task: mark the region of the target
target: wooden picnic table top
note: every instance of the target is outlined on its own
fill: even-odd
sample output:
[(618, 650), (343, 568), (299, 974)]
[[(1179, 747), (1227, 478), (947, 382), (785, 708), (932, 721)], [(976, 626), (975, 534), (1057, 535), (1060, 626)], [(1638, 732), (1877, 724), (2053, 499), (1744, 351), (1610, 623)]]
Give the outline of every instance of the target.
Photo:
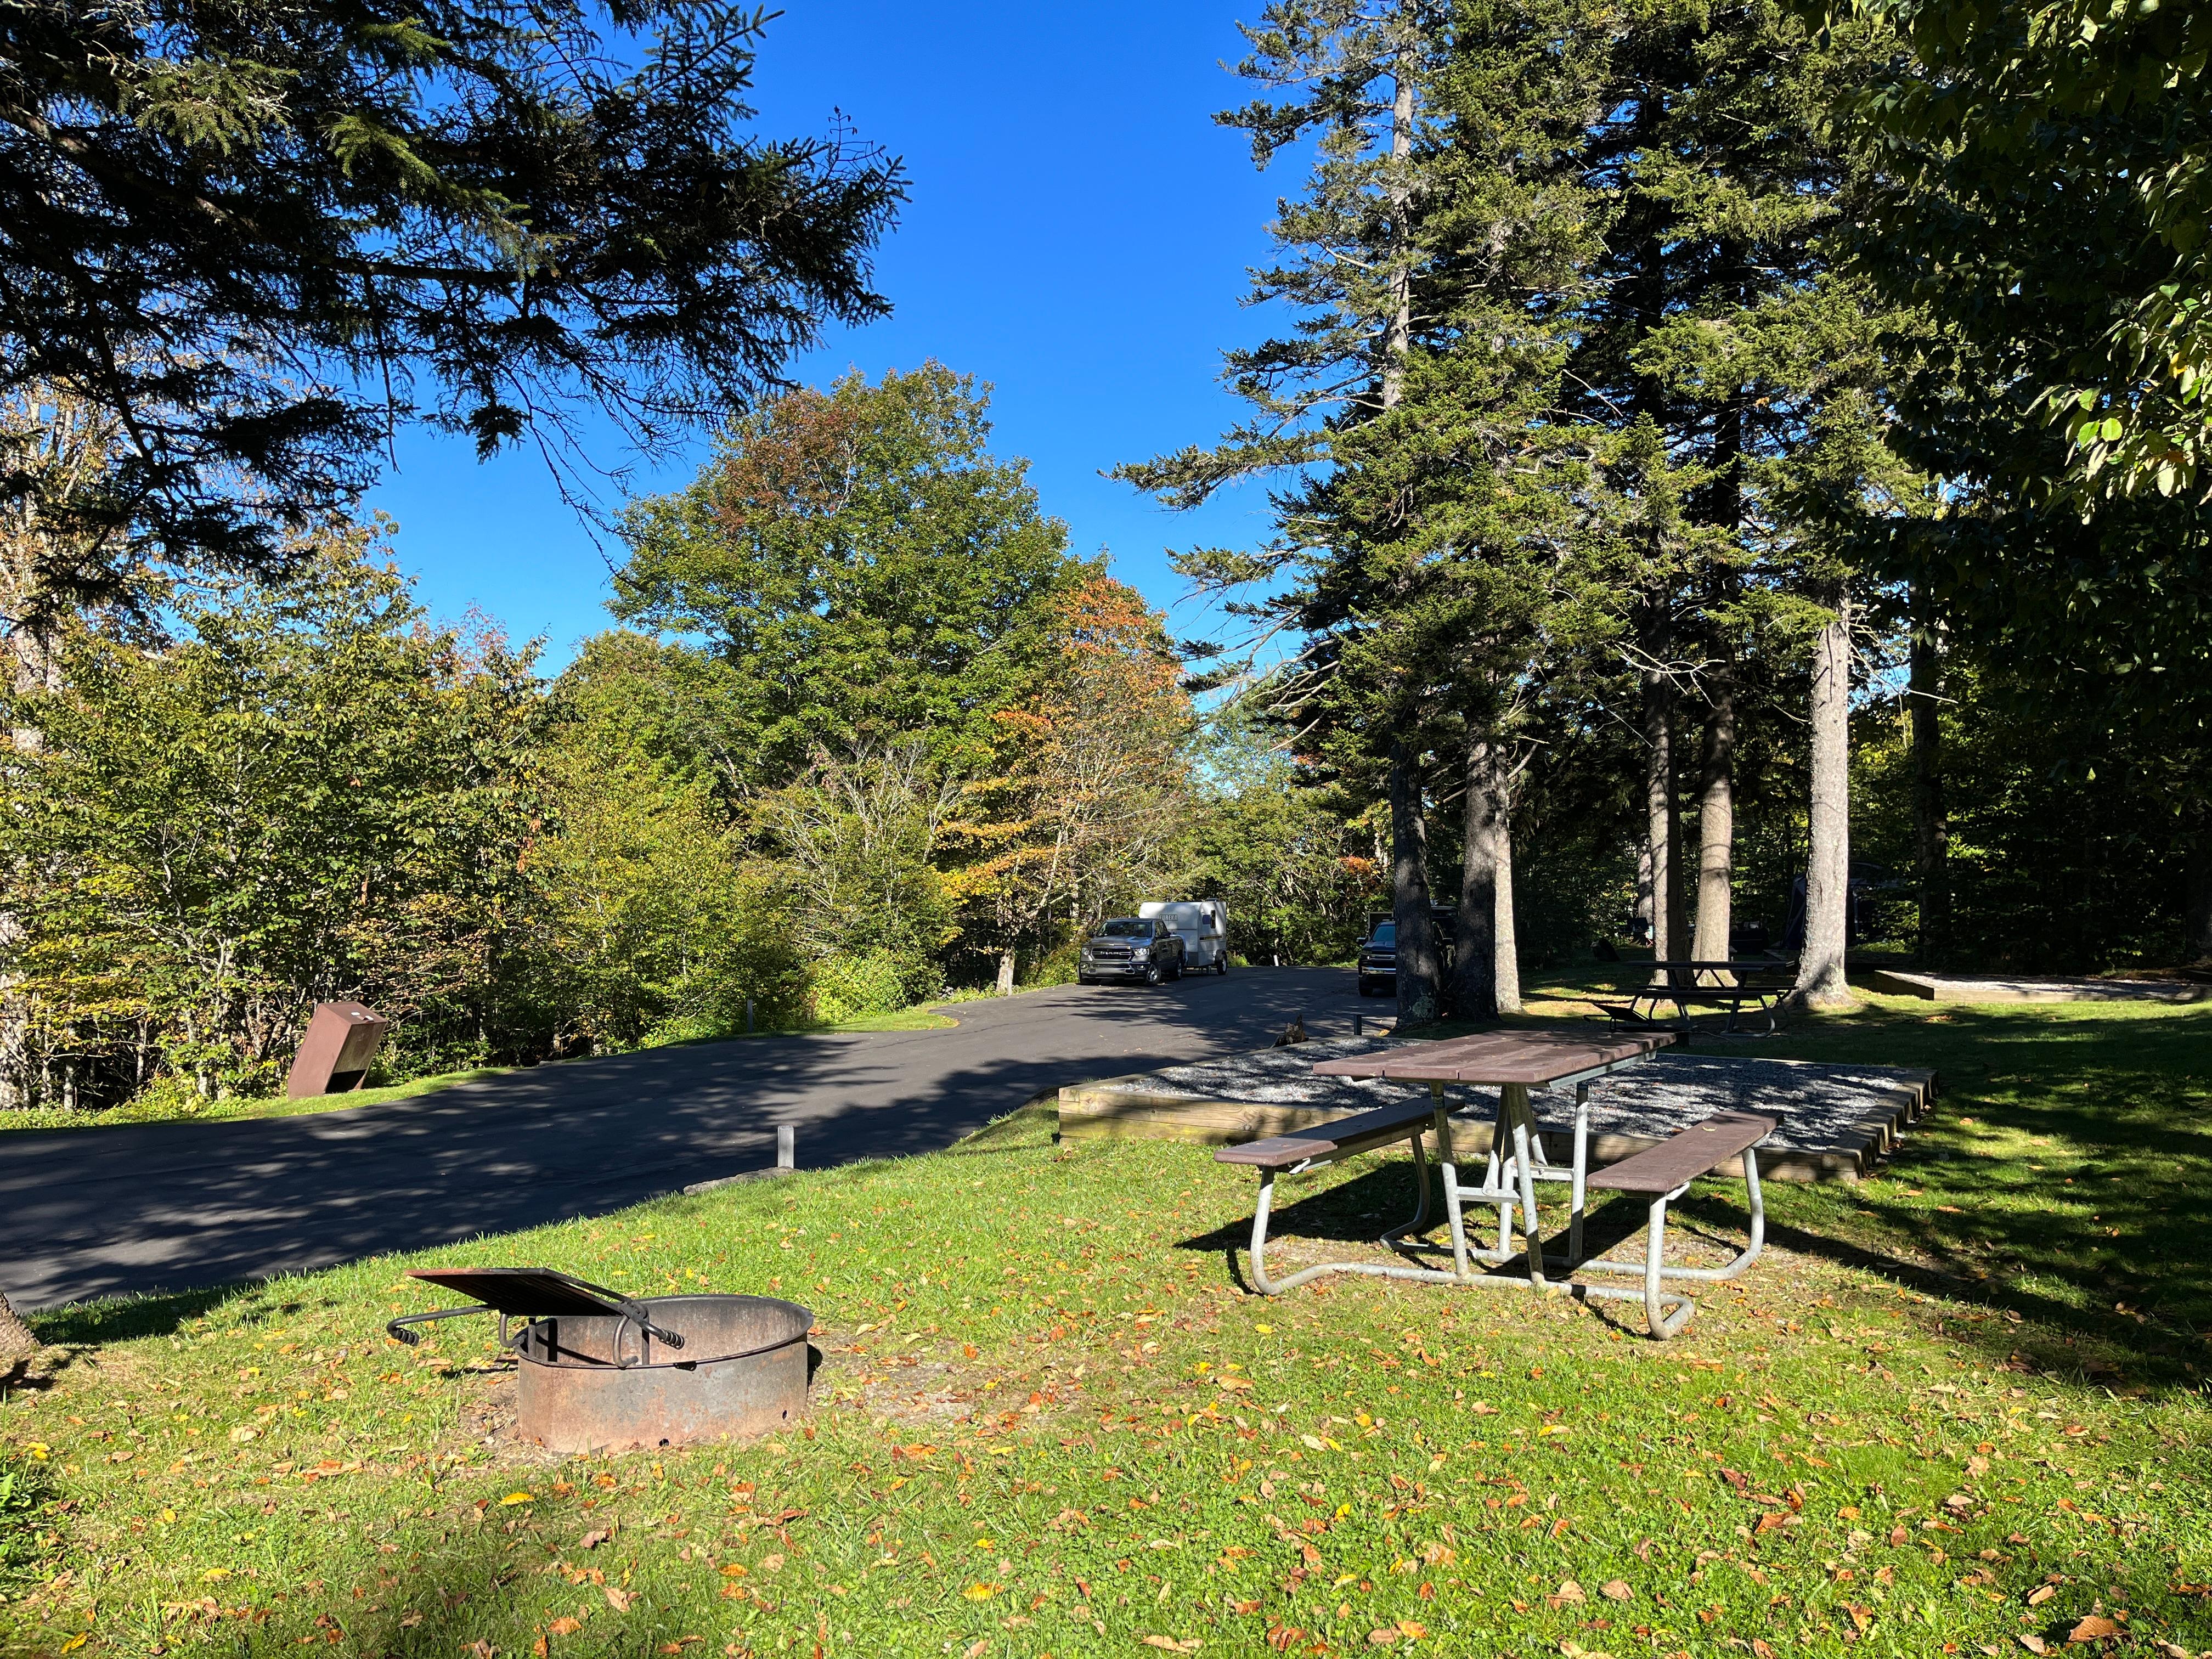
[(1472, 1036), (1413, 1043), (1318, 1063), (1313, 1075), (1400, 1080), (1543, 1086), (1563, 1078), (1648, 1055), (1675, 1041), (1673, 1032), (1654, 1030), (1595, 1036), (1568, 1031), (1518, 1030), (1483, 1033)]

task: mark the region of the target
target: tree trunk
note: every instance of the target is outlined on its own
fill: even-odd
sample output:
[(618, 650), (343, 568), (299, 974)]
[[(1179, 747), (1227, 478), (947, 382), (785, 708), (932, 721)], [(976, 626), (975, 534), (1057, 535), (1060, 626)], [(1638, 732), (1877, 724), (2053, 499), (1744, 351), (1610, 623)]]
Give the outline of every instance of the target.
[(2212, 812), (2200, 813), (2190, 870), (2190, 890), (2185, 928), (2184, 961), (2212, 965)]
[(1948, 866), (1948, 825), (1941, 724), (1940, 661), (1932, 609), (1918, 594), (1910, 659), (1910, 702), (1913, 773), (1912, 802), (1916, 844), (1918, 909), (1917, 964), (1923, 969), (1942, 965), (1950, 957), (1950, 886)]
[(1698, 823), (1700, 841), (1698, 889), (1692, 956), (1699, 960), (1723, 961), (1729, 958), (1732, 915), (1734, 807), (1733, 763), (1737, 736), (1737, 712), (1734, 682), (1725, 669), (1715, 682), (1711, 708), (1705, 722)]
[(1834, 599), (1836, 614), (1817, 635), (1813, 665), (1810, 705), (1810, 814), (1805, 938), (1796, 989), (1805, 1003), (1813, 1007), (1843, 1007), (1851, 1001), (1845, 975), (1849, 896), (1849, 722), (1850, 655), (1848, 596), (1839, 590)]
[(1632, 917), (1632, 935), (1648, 942), (1653, 938), (1654, 908), (1653, 848), (1649, 834), (1638, 841), (1635, 897)]
[(1656, 596), (1648, 602), (1643, 643), (1646, 663), (1641, 676), (1642, 708), (1646, 750), (1645, 808), (1650, 882), (1651, 943), (1655, 959), (1679, 958), (1682, 953), (1683, 878), (1680, 866), (1680, 810), (1675, 791), (1673, 726), (1674, 686), (1664, 665), (1671, 650), (1671, 633), (1665, 599)]
[(1392, 882), (1394, 921), (1395, 924), (1395, 985), (1401, 1023), (1408, 1027), (1432, 1023), (1437, 1017), (1438, 970), (1431, 892), (1427, 880), (1423, 793), (1417, 763), (1402, 741), (1392, 744), (1389, 786), (1392, 826)]
[(1468, 743), (1462, 866), (1454, 938), (1455, 951), (1448, 1001), (1455, 1018), (1485, 1022), (1497, 1017), (1499, 1001), (1497, 968), (1500, 954), (1497, 935), (1498, 852), (1505, 810), (1494, 747), (1486, 738), (1475, 738)]
[(15, 1313), (3, 1293), (0, 1293), (0, 1362), (8, 1362), (25, 1358), (40, 1351), (40, 1344), (26, 1323)]
[(996, 994), (1000, 996), (1010, 996), (1014, 993), (1017, 961), (1016, 952), (1012, 947), (1002, 951), (1000, 957), (996, 979)]
[(1518, 1013), (1522, 1010), (1517, 957), (1517, 934), (1514, 910), (1513, 857), (1510, 836), (1510, 790), (1503, 792), (1497, 839), (1493, 919), (1494, 965), (1497, 1004), (1499, 1013)]

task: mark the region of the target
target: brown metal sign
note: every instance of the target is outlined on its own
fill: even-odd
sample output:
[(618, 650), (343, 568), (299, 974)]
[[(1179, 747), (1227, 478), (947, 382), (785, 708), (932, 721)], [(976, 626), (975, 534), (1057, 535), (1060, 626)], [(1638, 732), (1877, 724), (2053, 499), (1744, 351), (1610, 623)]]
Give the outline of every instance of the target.
[(318, 1004), (296, 1054), (286, 1091), (288, 1097), (301, 1098), (350, 1091), (359, 1087), (392, 1022), (356, 1002), (339, 1001)]

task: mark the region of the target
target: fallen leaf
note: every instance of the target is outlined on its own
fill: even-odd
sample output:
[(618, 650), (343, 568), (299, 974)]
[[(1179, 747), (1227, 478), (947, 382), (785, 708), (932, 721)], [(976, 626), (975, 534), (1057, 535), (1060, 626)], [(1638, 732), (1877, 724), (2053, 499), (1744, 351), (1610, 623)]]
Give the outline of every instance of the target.
[(1774, 1659), (1775, 1650), (1763, 1639), (1754, 1638), (1752, 1641), (1751, 1646), (1756, 1659)]
[(518, 1491), (508, 1494), (501, 1500), (501, 1506), (511, 1506), (536, 1502), (535, 1495), (526, 1491)]
[(2039, 1637), (2030, 1634), (2023, 1634), (2017, 1638), (2025, 1649), (2033, 1654), (2041, 1655), (2047, 1651), (2046, 1644)]
[(963, 1659), (979, 1659), (988, 1650), (988, 1644), (986, 1639), (978, 1639), (965, 1650)]
[(2029, 1593), (2026, 1599), (2028, 1606), (2038, 1606), (2052, 1597), (2056, 1593), (2056, 1587), (2047, 1583), (2039, 1586)]
[(1601, 1594), (1610, 1600), (1620, 1601), (1632, 1599), (1633, 1593), (1632, 1588), (1625, 1581), (1615, 1579), (1601, 1585)]
[(2093, 1614), (2085, 1617), (2077, 1623), (2069, 1633), (2069, 1643), (2087, 1643), (2119, 1635), (2123, 1627), (2106, 1617)]
[(988, 1600), (998, 1594), (1002, 1587), (997, 1584), (977, 1582), (969, 1583), (963, 1591), (963, 1597), (971, 1601), (980, 1601)]
[(734, 1578), (747, 1576), (749, 1570), (745, 1565), (740, 1563), (732, 1562), (726, 1565), (720, 1570), (723, 1577)]
[(612, 1585), (603, 1585), (602, 1589), (604, 1595), (611, 1607), (617, 1613), (627, 1612), (635, 1599), (635, 1594)]
[(573, 1634), (583, 1627), (583, 1620), (573, 1616), (563, 1615), (552, 1620), (548, 1627), (550, 1633), (557, 1635)]
[(1555, 1593), (1557, 1600), (1563, 1603), (1577, 1605), (1585, 1604), (1587, 1599), (1584, 1592), (1577, 1582), (1569, 1578), (1559, 1584)]
[(612, 1534), (611, 1529), (597, 1528), (586, 1533), (580, 1540), (580, 1547), (588, 1551), (609, 1541)]
[(1141, 1638), (1143, 1644), (1166, 1650), (1187, 1654), (1197, 1651), (1201, 1644), (1200, 1638), (1180, 1640), (1164, 1635), (1148, 1634)]
[(1380, 1646), (1393, 1645), (1400, 1639), (1398, 1631), (1394, 1626), (1370, 1631), (1368, 1640), (1371, 1645)]
[(1223, 1376), (1216, 1378), (1217, 1386), (1223, 1389), (1231, 1391), (1252, 1389), (1255, 1385), (1250, 1379), (1240, 1376)]
[(1416, 1621), (1400, 1620), (1396, 1627), (1399, 1632), (1407, 1639), (1417, 1641), (1425, 1638), (1428, 1633), (1425, 1626)]

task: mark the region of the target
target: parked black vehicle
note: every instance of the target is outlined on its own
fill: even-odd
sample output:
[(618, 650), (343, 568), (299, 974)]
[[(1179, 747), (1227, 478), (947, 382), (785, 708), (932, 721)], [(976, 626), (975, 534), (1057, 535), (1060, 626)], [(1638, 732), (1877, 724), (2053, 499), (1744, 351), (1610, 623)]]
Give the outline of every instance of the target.
[[(1371, 933), (1359, 950), (1357, 969), (1358, 989), (1362, 996), (1393, 994), (1395, 991), (1395, 924), (1386, 913), (1370, 916)], [(1432, 913), (1439, 972), (1449, 973), (1453, 959), (1452, 937), (1456, 911), (1449, 907), (1437, 906)]]
[(1091, 986), (1106, 979), (1132, 979), (1156, 986), (1164, 980), (1182, 978), (1184, 969), (1184, 945), (1165, 919), (1127, 917), (1106, 920), (1097, 933), (1080, 946), (1079, 983)]

